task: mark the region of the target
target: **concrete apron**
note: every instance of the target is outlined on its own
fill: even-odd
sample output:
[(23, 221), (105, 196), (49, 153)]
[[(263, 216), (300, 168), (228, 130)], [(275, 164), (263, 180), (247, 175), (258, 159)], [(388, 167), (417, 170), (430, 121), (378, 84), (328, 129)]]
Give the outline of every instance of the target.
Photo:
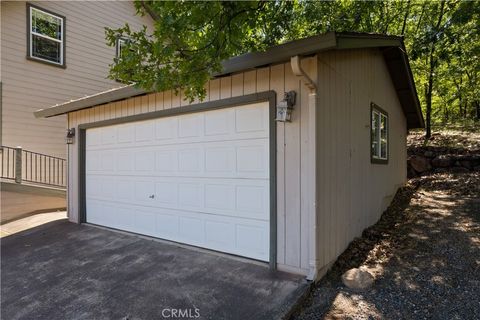
[(281, 272), (271, 272), (267, 266), (191, 249), (142, 237), (84, 225), (79, 225), (60, 220), (3, 238), (1, 242), (1, 319), (37, 318), (62, 319), (170, 319), (180, 318), (219, 319), (279, 319), (288, 317), (293, 308), (308, 294), (311, 285), (303, 277)]

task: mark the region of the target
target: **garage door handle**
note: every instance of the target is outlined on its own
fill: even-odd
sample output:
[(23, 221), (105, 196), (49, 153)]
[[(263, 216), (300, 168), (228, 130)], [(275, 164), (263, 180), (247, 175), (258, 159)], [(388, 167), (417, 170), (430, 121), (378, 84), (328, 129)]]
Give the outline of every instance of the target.
[(149, 196), (150, 199), (154, 199), (155, 196), (153, 194)]

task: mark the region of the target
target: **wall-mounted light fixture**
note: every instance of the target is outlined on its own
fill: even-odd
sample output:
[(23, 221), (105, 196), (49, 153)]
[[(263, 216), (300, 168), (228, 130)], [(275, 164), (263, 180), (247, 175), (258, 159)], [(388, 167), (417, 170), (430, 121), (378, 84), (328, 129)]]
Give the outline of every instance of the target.
[(280, 101), (277, 105), (276, 119), (274, 120), (281, 122), (290, 122), (291, 120), (291, 113), (295, 104), (296, 95), (296, 91), (289, 91), (284, 94), (284, 99)]
[(75, 128), (69, 128), (71, 129), (67, 129), (67, 132), (65, 140), (67, 144), (73, 144), (74, 142), (75, 132)]

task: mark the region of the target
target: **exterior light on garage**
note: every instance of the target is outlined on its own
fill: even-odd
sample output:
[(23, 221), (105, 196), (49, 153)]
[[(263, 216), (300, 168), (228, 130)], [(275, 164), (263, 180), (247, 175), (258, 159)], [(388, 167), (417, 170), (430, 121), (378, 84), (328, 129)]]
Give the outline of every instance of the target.
[(69, 128), (71, 129), (67, 129), (67, 134), (65, 139), (67, 144), (73, 144), (74, 142), (75, 132), (75, 128)]
[(290, 122), (291, 120), (291, 113), (295, 104), (296, 92), (294, 91), (289, 91), (284, 94), (284, 99), (277, 104), (276, 111), (276, 119), (274, 120), (281, 122)]

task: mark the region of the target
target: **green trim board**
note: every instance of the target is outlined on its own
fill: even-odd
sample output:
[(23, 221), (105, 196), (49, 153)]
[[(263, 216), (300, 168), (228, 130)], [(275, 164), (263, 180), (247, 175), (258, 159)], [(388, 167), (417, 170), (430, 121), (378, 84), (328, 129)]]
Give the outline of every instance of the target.
[(276, 165), (277, 161), (276, 156), (276, 124), (275, 120), (276, 112), (276, 94), (273, 90), (264, 92), (196, 104), (183, 107), (151, 112), (130, 116), (78, 125), (78, 178), (79, 198), (78, 196), (79, 220), (80, 223), (86, 223), (86, 131), (90, 128), (94, 128), (138, 121), (155, 119), (165, 117), (232, 107), (258, 102), (269, 101), (269, 155), (270, 209), (270, 248), (269, 265), (271, 270), (276, 270), (277, 266), (277, 213), (276, 200), (277, 196), (276, 171)]

